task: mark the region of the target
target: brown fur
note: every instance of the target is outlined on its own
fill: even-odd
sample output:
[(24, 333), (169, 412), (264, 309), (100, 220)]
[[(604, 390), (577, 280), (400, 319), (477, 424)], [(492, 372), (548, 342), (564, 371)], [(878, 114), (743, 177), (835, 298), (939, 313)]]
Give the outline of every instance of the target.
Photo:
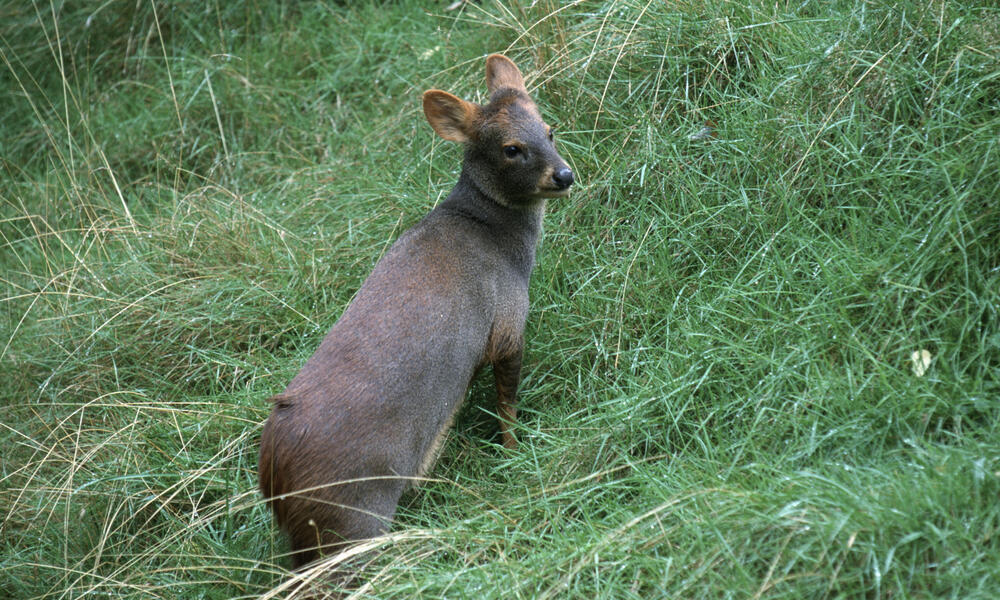
[(403, 489), (429, 470), (473, 376), (484, 364), (492, 364), (496, 383), (503, 446), (517, 446), (512, 433), (528, 303), (528, 286), (546, 198), (566, 195), (574, 177), (552, 144), (548, 129), (528, 95), (518, 68), (506, 58), (495, 54), (487, 59), (487, 82), (492, 101), (483, 107), (435, 89), (424, 93), (424, 112), (433, 129), (443, 138), (466, 144), (461, 176), (449, 197), (396, 241), (363, 284), (358, 294), (286, 390), (272, 399), (273, 408), (261, 435), (259, 484), (278, 521), (291, 540), (293, 565), (297, 567), (354, 541), (367, 539), (387, 531)]

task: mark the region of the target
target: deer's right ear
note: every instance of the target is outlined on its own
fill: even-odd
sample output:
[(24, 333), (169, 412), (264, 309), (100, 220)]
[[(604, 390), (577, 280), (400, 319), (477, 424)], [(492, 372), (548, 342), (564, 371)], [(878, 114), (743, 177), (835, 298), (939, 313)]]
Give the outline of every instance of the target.
[(423, 107), (426, 118), (436, 133), (445, 140), (463, 143), (469, 141), (479, 109), (477, 105), (463, 100), (449, 93), (437, 89), (426, 91), (423, 95)]

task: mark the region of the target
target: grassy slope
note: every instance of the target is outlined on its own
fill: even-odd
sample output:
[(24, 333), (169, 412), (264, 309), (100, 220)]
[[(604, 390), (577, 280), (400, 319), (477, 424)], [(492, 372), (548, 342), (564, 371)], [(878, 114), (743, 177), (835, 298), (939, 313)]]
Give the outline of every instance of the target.
[[(507, 453), (496, 445), (489, 378), (478, 380), (430, 484), (405, 498), (396, 527), (368, 569), (369, 593), (377, 597), (742, 598), (995, 597), (1000, 594), (1000, 408), (1000, 152), (1000, 12), (942, 2), (729, 3), (611, 0), (566, 4), (544, 1), (493, 4), (441, 15), (442, 3), (333, 4), (112, 2), (99, 9), (10, 2), (0, 5), (0, 261), (3, 265), (0, 350), (0, 589), (13, 598), (283, 596), (283, 547), (255, 490), (256, 442), (268, 395), (280, 390), (318, 343), (387, 244), (446, 193), (457, 174), (458, 149), (434, 140), (419, 111), (419, 92), (437, 86), (473, 98), (482, 93), (483, 55), (504, 50), (521, 65), (581, 182), (569, 201), (552, 203), (533, 287), (522, 397), (522, 449)], [(924, 348), (934, 355), (926, 375), (914, 375), (909, 355)], [(711, 121), (713, 136), (692, 136)]]

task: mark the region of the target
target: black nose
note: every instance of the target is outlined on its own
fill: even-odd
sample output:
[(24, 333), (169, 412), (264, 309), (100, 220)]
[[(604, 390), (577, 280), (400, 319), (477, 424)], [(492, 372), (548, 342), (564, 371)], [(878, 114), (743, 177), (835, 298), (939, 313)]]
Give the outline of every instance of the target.
[(567, 167), (564, 167), (557, 170), (553, 175), (553, 181), (558, 189), (565, 189), (574, 183), (574, 176), (572, 170)]

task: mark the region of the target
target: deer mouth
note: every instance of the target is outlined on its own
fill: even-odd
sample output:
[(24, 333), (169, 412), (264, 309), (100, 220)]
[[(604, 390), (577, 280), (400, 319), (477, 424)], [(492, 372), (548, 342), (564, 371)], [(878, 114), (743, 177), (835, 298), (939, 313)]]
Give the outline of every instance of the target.
[(552, 198), (565, 197), (569, 195), (570, 189), (569, 187), (558, 188), (554, 187), (549, 187), (541, 188), (542, 187), (536, 189), (534, 196), (540, 198)]

